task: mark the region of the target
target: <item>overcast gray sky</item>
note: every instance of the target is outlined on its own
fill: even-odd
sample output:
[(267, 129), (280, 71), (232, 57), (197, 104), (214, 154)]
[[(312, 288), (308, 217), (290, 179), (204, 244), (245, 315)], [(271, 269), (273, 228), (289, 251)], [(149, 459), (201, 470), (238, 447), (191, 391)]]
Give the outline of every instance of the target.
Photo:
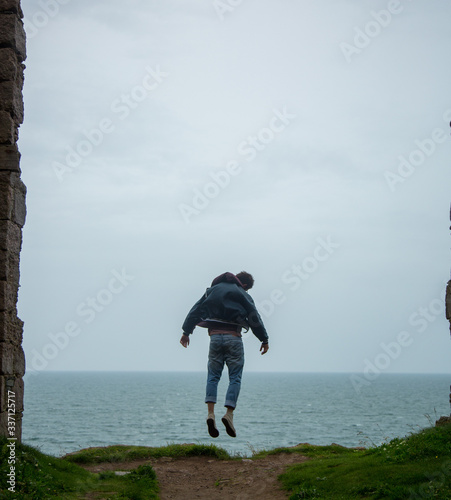
[(232, 0), (213, 1), (22, 0), (29, 43), (24, 94), (26, 114), (20, 133), (23, 179), (28, 188), (28, 214), (22, 252), (19, 315), (25, 321), (24, 344), (29, 370), (205, 370), (208, 345), (206, 330), (197, 328), (187, 351), (180, 346), (181, 325), (190, 308), (217, 274), (247, 270), (256, 277), (252, 292), (270, 335), (270, 353), (260, 357), (258, 340), (250, 333), (245, 335), (246, 370), (358, 372), (367, 380), (386, 372), (450, 372), (451, 343), (444, 311), (444, 292), (450, 269), (449, 248), (450, 163), (451, 5), (447, 0), (358, 0)]

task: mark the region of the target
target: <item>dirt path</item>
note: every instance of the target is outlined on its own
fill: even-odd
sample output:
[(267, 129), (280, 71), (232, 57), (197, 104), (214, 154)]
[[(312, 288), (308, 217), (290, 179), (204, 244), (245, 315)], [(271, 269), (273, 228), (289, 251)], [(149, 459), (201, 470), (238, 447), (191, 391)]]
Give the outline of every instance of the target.
[(222, 499), (241, 500), (285, 500), (289, 497), (281, 488), (277, 478), (285, 469), (289, 465), (306, 461), (309, 458), (296, 454), (279, 454), (260, 459), (226, 460), (213, 459), (209, 457), (193, 457), (177, 459), (164, 458), (121, 463), (109, 463), (95, 464), (83, 467), (92, 472), (99, 472), (108, 470), (119, 471), (134, 469), (143, 464), (150, 464), (156, 472), (160, 486), (160, 500), (193, 500), (197, 499), (208, 500)]

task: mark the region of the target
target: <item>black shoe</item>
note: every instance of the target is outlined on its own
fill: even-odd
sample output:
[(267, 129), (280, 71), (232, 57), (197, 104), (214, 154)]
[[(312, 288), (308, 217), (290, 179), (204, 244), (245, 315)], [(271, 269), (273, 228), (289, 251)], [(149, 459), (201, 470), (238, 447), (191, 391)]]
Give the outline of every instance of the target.
[(210, 413), (207, 418), (206, 423), (207, 421), (208, 431), (211, 437), (216, 438), (219, 436), (219, 432), (216, 426), (214, 413)]

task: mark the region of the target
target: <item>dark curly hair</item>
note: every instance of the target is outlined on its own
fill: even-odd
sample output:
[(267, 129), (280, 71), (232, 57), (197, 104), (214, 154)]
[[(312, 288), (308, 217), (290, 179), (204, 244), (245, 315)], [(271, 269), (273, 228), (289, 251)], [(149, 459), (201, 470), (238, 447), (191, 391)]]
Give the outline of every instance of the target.
[(244, 271), (240, 272), (236, 276), (240, 281), (243, 285), (245, 285), (247, 289), (251, 289), (253, 287), (254, 283), (254, 279), (252, 275)]

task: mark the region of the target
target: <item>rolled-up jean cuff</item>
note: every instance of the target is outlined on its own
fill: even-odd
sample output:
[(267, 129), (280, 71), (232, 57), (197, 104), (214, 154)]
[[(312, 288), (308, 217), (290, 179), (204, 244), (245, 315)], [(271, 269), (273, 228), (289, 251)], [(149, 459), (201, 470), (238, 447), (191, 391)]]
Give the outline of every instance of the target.
[(235, 408), (236, 406), (236, 402), (228, 400), (226, 400), (224, 406), (224, 407), (228, 407)]
[(212, 400), (214, 399), (210, 397), (209, 398), (205, 398), (205, 403), (212, 403), (216, 404), (217, 401), (216, 400)]

